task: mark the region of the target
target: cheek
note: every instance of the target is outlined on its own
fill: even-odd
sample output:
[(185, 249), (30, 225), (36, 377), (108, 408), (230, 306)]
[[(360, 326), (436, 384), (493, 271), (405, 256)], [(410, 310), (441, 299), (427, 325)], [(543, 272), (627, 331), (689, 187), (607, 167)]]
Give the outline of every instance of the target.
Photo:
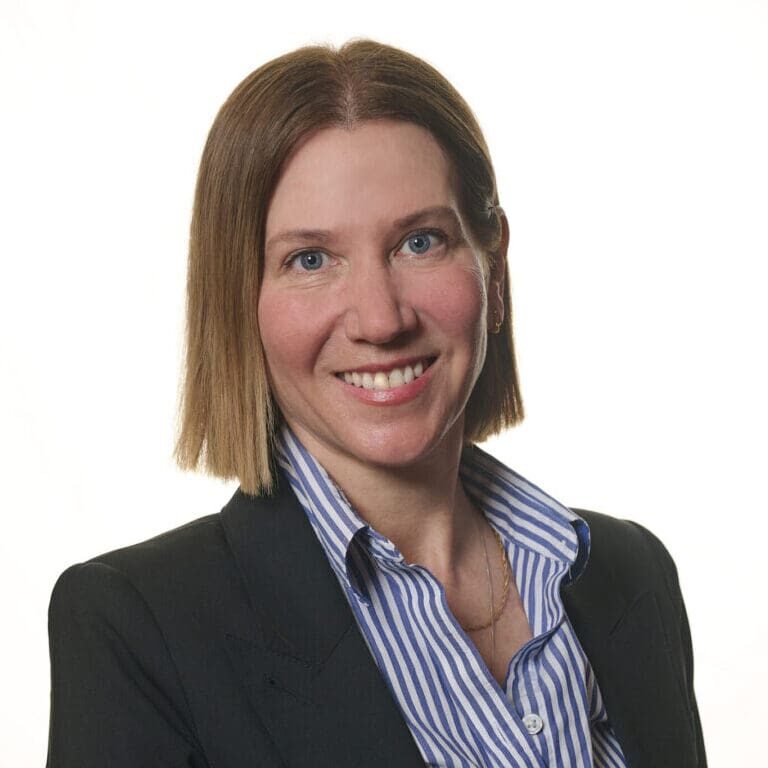
[(482, 279), (478, 273), (464, 266), (446, 271), (437, 278), (434, 274), (423, 281), (419, 291), (419, 297), (415, 299), (422, 311), (434, 319), (439, 329), (449, 336), (456, 338), (475, 338), (481, 333), (484, 326), (485, 308), (486, 303)]
[(278, 380), (286, 376), (294, 375), (304, 369), (310, 369), (323, 342), (324, 334), (321, 309), (301, 296), (292, 296), (279, 292), (273, 292), (266, 289), (261, 292), (258, 304), (258, 315), (259, 329), (269, 369), (273, 378)]

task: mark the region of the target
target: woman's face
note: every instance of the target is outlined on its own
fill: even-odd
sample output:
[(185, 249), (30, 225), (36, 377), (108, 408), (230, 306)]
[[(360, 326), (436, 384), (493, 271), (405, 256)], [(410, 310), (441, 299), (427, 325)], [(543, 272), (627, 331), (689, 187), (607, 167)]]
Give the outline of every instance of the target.
[[(410, 465), (444, 447), (461, 445), (464, 408), (485, 359), (488, 308), (480, 254), (474, 249), (460, 212), (446, 156), (428, 131), (405, 121), (377, 120), (362, 123), (353, 129), (327, 128), (311, 136), (290, 156), (275, 191), (267, 214), (264, 269), (258, 304), (258, 320), (273, 391), (284, 417), (302, 442), (323, 462), (333, 458), (391, 467)], [(496, 298), (492, 310), (502, 310)]]

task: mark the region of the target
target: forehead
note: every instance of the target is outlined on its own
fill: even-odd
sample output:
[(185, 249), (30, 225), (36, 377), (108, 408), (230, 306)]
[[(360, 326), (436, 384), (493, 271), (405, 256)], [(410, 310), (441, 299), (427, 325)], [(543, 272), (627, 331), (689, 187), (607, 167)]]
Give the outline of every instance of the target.
[(289, 157), (274, 191), (267, 216), (267, 238), (282, 227), (299, 225), (331, 227), (363, 226), (405, 215), (416, 209), (434, 206), (457, 207), (450, 163), (444, 151), (428, 130), (410, 123), (391, 120), (373, 120), (358, 124), (352, 128), (333, 127), (322, 129), (305, 140)]

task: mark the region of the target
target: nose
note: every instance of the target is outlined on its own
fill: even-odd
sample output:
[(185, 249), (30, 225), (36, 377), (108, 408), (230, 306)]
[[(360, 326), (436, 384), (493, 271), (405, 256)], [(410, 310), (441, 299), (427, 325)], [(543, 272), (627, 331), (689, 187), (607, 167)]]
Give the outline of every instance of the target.
[(387, 264), (378, 264), (358, 270), (357, 274), (349, 276), (347, 291), (349, 301), (345, 318), (345, 330), (349, 340), (366, 342), (379, 345), (394, 341), (400, 336), (415, 329), (418, 323), (416, 312), (404, 289), (403, 275), (395, 274)]

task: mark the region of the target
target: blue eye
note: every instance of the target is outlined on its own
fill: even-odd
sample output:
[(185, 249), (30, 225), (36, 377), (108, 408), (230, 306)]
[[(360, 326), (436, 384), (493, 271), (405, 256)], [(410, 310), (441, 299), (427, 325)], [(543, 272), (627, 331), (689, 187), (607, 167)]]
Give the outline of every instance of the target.
[(426, 232), (420, 232), (411, 236), (406, 240), (403, 249), (407, 248), (413, 255), (421, 255), (430, 250), (434, 244), (433, 240), (439, 236), (434, 233)]
[(315, 271), (322, 267), (324, 259), (324, 253), (317, 251), (310, 251), (299, 254), (298, 260), (302, 268), (308, 271)]

